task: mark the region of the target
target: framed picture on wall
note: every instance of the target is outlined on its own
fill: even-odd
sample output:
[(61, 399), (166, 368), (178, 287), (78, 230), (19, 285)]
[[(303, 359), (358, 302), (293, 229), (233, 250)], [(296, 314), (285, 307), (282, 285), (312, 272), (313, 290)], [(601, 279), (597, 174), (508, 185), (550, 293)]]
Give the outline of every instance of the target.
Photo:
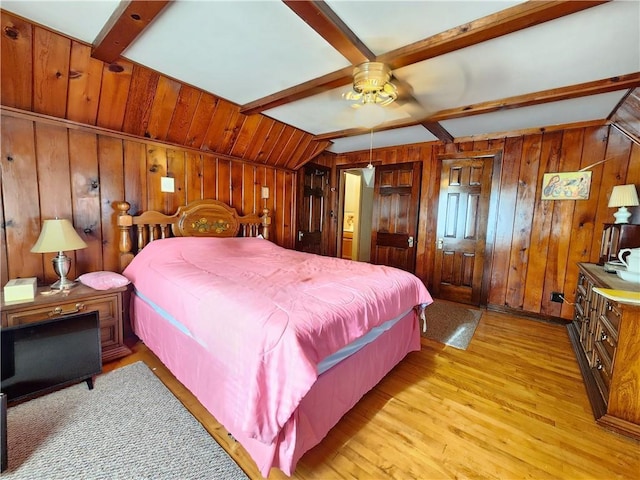
[(541, 200), (587, 200), (589, 196), (591, 181), (591, 171), (567, 172), (545, 173), (543, 177)]

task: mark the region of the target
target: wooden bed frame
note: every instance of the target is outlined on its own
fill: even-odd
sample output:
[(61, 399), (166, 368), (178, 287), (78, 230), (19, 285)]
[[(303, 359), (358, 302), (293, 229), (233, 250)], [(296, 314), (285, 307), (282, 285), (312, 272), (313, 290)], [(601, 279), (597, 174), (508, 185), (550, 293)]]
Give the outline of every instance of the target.
[[(272, 443), (263, 443), (235, 426), (233, 431), (223, 425), (246, 450), (264, 476), (268, 476), (270, 468), (279, 468), (286, 475), (291, 476), (298, 461), (303, 454), (322, 440), (333, 426), (372, 388), (410, 352), (420, 349), (419, 328), (415, 311), (411, 311), (376, 339), (320, 375)], [(151, 211), (135, 216), (128, 215), (130, 205), (125, 201), (117, 203), (121, 270), (128, 266), (135, 254), (152, 240), (172, 236), (207, 236), (211, 237), (258, 236), (269, 237), (270, 218), (268, 209), (264, 209), (262, 214), (239, 216), (234, 209), (216, 200), (201, 200), (179, 208), (174, 216)], [(220, 405), (217, 393), (211, 389), (213, 378), (210, 352), (191, 336), (167, 320), (151, 306), (136, 295), (131, 296), (132, 326), (136, 334), (172, 373), (216, 419), (226, 406)], [(327, 402), (327, 398), (333, 398), (337, 387), (341, 392), (337, 401)], [(132, 245), (133, 228), (135, 224), (136, 249)]]
[[(265, 239), (269, 239), (271, 219), (268, 208), (264, 208), (261, 215), (251, 214), (240, 216), (235, 209), (222, 202), (212, 199), (205, 199), (192, 202), (187, 205), (179, 207), (175, 214), (167, 215), (157, 211), (148, 211), (136, 216), (129, 215), (130, 204), (126, 201), (118, 202), (114, 207), (119, 211), (117, 221), (119, 231), (120, 271), (124, 270), (131, 261), (134, 255), (150, 242), (156, 239), (185, 236), (226, 237), (256, 237), (261, 234)], [(136, 249), (132, 243), (132, 231), (135, 224)]]

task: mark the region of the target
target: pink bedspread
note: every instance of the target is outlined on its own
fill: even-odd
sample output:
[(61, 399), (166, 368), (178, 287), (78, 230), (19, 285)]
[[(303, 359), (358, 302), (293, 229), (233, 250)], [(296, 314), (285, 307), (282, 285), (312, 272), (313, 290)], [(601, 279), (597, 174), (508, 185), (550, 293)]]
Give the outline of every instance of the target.
[(402, 270), (287, 250), (265, 240), (254, 238), (172, 238), (152, 242), (141, 251), (123, 273), (133, 282), (136, 290), (181, 323), (199, 343), (218, 358), (220, 397), (228, 407), (224, 418), (217, 419), (231, 431), (239, 429), (248, 436), (271, 444), (316, 379), (318, 362), (384, 322), (405, 313), (415, 306), (433, 302), (419, 278)]

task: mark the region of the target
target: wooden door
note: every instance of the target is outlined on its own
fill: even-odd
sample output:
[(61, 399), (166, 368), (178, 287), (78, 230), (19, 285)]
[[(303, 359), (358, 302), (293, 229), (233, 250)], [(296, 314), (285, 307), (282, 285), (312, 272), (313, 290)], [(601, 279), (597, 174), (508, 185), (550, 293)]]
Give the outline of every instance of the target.
[(421, 161), (376, 167), (372, 231), (371, 258), (371, 263), (393, 266), (414, 273), (415, 269), (415, 261), (418, 215), (421, 178)]
[(298, 210), (298, 233), (296, 241), (296, 250), (323, 255), (327, 254), (327, 242), (325, 230), (326, 218), (326, 201), (330, 168), (313, 164), (306, 164), (299, 183), (299, 196), (300, 200)]
[(439, 298), (477, 305), (481, 305), (485, 260), (487, 232), (494, 160), (493, 156), (478, 158), (454, 158), (442, 160), (437, 227), (437, 242), (434, 273), (433, 294)]

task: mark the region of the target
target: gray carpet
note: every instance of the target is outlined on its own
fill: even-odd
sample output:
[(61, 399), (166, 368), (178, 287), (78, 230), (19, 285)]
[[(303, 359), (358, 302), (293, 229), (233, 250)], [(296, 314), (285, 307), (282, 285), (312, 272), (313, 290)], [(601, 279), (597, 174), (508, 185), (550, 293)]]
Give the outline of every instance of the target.
[(84, 382), (12, 407), (8, 408), (8, 439), (9, 469), (2, 473), (2, 479), (37, 479), (41, 480), (66, 479), (128, 479), (248, 479), (245, 474), (203, 427), (149, 369), (143, 362), (137, 362), (96, 378), (94, 390), (90, 391)]
[(459, 349), (466, 350), (474, 334), (483, 311), (481, 310), (463, 305), (435, 299), (433, 304), (429, 305), (425, 310), (426, 320), (426, 332), (422, 334), (423, 336), (444, 344), (452, 346)]

